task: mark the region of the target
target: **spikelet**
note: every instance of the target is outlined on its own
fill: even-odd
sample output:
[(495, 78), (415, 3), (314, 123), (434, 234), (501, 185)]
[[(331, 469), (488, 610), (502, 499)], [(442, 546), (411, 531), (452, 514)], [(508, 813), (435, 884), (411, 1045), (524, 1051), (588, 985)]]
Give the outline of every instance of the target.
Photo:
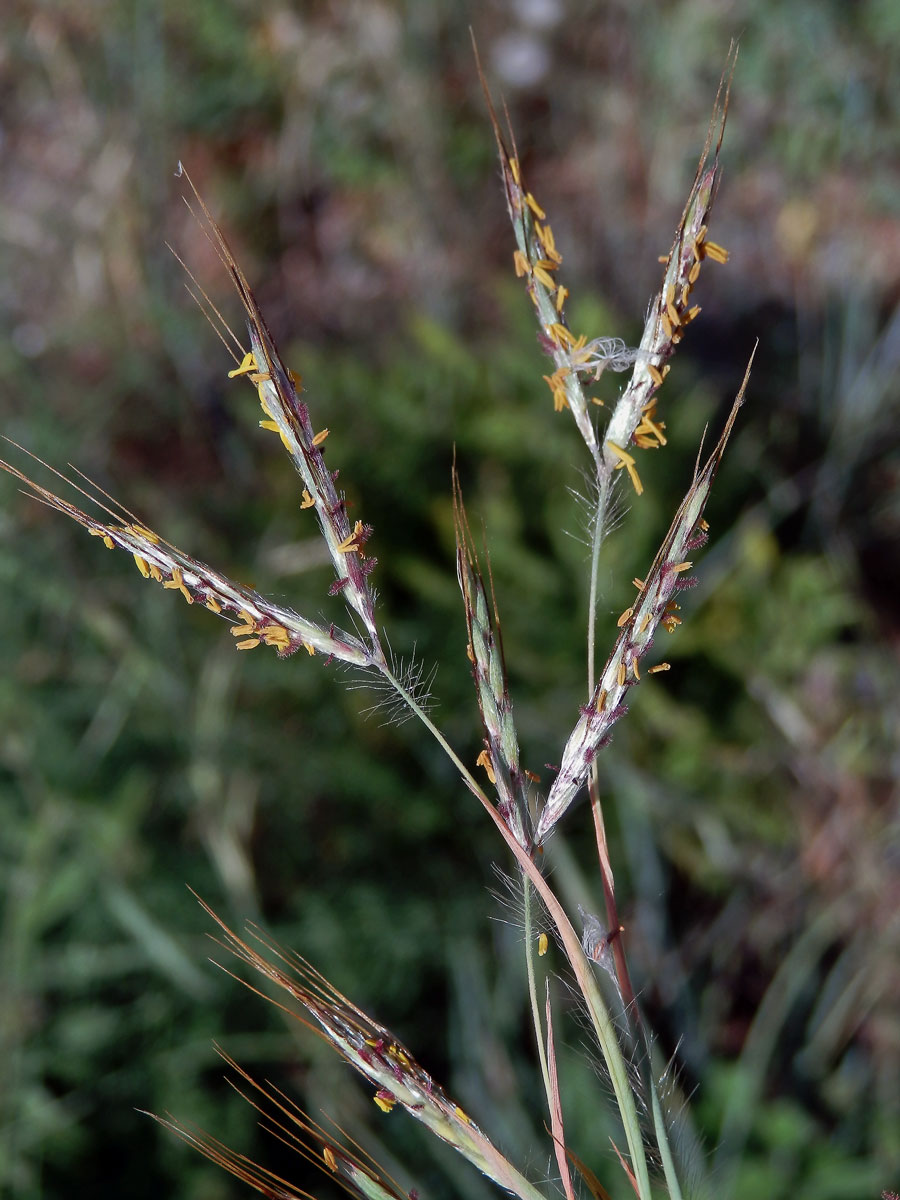
[(531, 846), (527, 793), (527, 777), (520, 764), (518, 737), (515, 729), (503, 655), (499, 618), (493, 592), (489, 601), (463, 503), (459, 479), (454, 467), (453, 476), (453, 494), (457, 555), (457, 575), (464, 602), (468, 636), (468, 650), (485, 737), (484, 747), (477, 763), (484, 766), (497, 792), (499, 812), (520, 845), (528, 851)]
[(278, 946), (254, 928), (253, 937), (262, 945), (263, 954), (233, 932), (203, 901), (202, 905), (219, 926), (224, 936), (219, 944), (290, 995), (312, 1019), (298, 1018), (326, 1041), (375, 1088), (374, 1101), (384, 1113), (400, 1107), (450, 1145), (496, 1183), (525, 1200), (544, 1200), (539, 1191), (501, 1154), (471, 1118), (443, 1090), (395, 1037), (347, 999), (303, 958)]

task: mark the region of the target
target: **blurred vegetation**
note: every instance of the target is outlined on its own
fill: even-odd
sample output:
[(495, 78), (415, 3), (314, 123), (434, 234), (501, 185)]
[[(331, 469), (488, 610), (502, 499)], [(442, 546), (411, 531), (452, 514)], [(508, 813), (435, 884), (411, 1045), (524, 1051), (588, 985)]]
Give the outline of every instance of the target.
[[(171, 241), (232, 321), (238, 309), (171, 176), (181, 158), (228, 232), (285, 353), (302, 374), (347, 492), (373, 526), (383, 613), (396, 653), (441, 663), (435, 686), (442, 728), (474, 760), (480, 739), (453, 566), (449, 473), (454, 444), (472, 514), (486, 524), (525, 759), (534, 770), (555, 759), (584, 692), (585, 551), (577, 536), (582, 449), (568, 418), (553, 414), (528, 303), (510, 272), (513, 246), (468, 39), (472, 22), (492, 84), (505, 93), (530, 185), (551, 215), (579, 330), (635, 337), (689, 184), (730, 36), (742, 37), (713, 236), (732, 250), (731, 265), (703, 272), (702, 309), (662, 394), (670, 447), (640, 464), (647, 491), (608, 548), (603, 580), (608, 639), (685, 488), (704, 426), (716, 427), (759, 337), (749, 401), (713, 493), (711, 541), (681, 629), (664, 646), (674, 670), (643, 684), (601, 764), (633, 969), (664, 1052), (678, 1052), (720, 1198), (854, 1200), (900, 1183), (900, 845), (898, 841), (898, 365), (900, 361), (900, 16), (891, 0), (667, 1), (500, 0), (479, 6), (440, 0), (191, 0), (6, 0), (0, 56), (0, 389), (3, 432), (59, 467), (70, 459), (187, 551), (311, 613), (338, 610), (291, 468), (257, 427), (251, 393), (225, 379), (228, 357), (184, 292)], [(398, 1115), (386, 1119), (325, 1049), (207, 962), (209, 927), (186, 883), (234, 923), (253, 916), (401, 1036), (509, 1153), (530, 1164), (542, 1119), (523, 1004), (517, 909), (491, 867), (509, 865), (480, 812), (420, 732), (363, 715), (371, 700), (318, 663), (236, 653), (222, 626), (140, 580), (131, 566), (5, 485), (0, 509), (2, 882), (0, 1191), (22, 1200), (95, 1192), (210, 1200), (249, 1194), (134, 1111), (171, 1111), (324, 1194), (224, 1083), (212, 1042), (352, 1129), (404, 1182), (430, 1197), (488, 1195), (485, 1185)], [(604, 1095), (572, 1026), (562, 1062), (571, 1143), (618, 1196), (624, 1181), (604, 1135)], [(574, 811), (554, 854), (571, 900), (599, 908), (585, 808)]]

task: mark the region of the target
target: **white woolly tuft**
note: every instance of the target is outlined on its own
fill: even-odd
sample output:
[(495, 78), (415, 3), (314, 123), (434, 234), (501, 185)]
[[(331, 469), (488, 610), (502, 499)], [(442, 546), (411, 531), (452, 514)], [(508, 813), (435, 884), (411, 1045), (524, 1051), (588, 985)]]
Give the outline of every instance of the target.
[[(380, 726), (401, 725), (415, 715), (404, 696), (396, 689), (393, 680), (367, 670), (362, 676), (358, 676), (348, 687), (352, 690), (368, 689), (379, 694), (376, 701), (361, 711), (366, 718), (381, 713)], [(389, 654), (392, 675), (423, 712), (430, 712), (437, 703), (431, 693), (439, 664), (426, 665), (424, 661), (417, 658), (414, 650), (408, 659), (396, 656), (390, 649)]]

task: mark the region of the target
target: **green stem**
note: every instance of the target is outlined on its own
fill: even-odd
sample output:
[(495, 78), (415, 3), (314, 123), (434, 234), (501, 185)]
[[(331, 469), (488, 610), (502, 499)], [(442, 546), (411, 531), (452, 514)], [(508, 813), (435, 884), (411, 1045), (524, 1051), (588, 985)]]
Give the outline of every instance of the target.
[(387, 663), (378, 662), (374, 664), (410, 710), (429, 731), (459, 771), (468, 787), (477, 795), (482, 796), (482, 790), (472, 774), (459, 757), (440, 730), (429, 717), (424, 709), (392, 673)]
[(602, 541), (609, 495), (609, 479), (601, 473), (601, 466), (597, 464), (598, 499), (593, 521), (591, 540), (591, 557), (587, 646), (588, 696), (593, 695), (595, 684), (596, 627), (599, 563), (599, 555)]
[(523, 871), (525, 952), (528, 983), (529, 997), (542, 1077), (547, 1098), (548, 1108), (552, 1111), (553, 1099), (536, 986), (534, 958), (533, 911), (532, 885)]
[(663, 1170), (669, 1194), (670, 1200), (682, 1200), (682, 1193), (678, 1176), (670, 1145), (664, 1116), (659, 1099), (657, 1086), (653, 1077), (653, 1070), (651, 1050), (648, 1044), (648, 1059), (649, 1083), (655, 1135), (662, 1162)]

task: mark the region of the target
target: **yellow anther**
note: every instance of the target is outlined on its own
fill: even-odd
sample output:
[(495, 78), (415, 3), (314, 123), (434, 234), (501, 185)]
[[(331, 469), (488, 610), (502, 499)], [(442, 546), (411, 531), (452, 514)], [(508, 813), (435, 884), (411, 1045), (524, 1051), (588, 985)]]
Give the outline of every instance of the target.
[(254, 372), (258, 370), (257, 362), (254, 354), (252, 351), (245, 354), (239, 366), (228, 373), (228, 378), (233, 378)]
[(214, 596), (209, 595), (205, 601), (205, 606), (211, 611), (216, 614), (220, 614), (222, 611), (222, 607)]
[(652, 421), (649, 415), (645, 415), (642, 420), (641, 427), (645, 432), (648, 432), (655, 436), (660, 446), (664, 446), (668, 443), (662, 431), (663, 426)]
[(487, 749), (483, 749), (476, 760), (476, 765), (483, 767), (486, 771), (489, 779), (491, 783), (495, 783), (496, 779), (489, 754)]
[(255, 637), (236, 643), (236, 649), (242, 651), (257, 647), (260, 643), (260, 639)]
[(617, 621), (617, 627), (622, 628), (631, 618), (634, 611), (633, 607), (630, 607), (621, 614)]
[(562, 261), (562, 257), (556, 248), (554, 235), (549, 225), (545, 224), (542, 229), (541, 241), (548, 258), (549, 257), (557, 267)]
[(643, 487), (637, 472), (634, 458), (625, 450), (612, 441), (607, 441), (606, 444), (613, 452), (619, 460), (614, 469), (618, 470), (623, 467), (627, 469), (628, 473), (637, 494), (641, 495), (643, 491)]
[(282, 626), (274, 624), (263, 627), (259, 630), (259, 634), (266, 645), (273, 646), (280, 648), (286, 648), (290, 643), (290, 638), (287, 630)]
[(386, 1092), (379, 1092), (374, 1096), (374, 1100), (377, 1106), (385, 1113), (390, 1113), (397, 1102), (393, 1096)]
[(360, 537), (363, 529), (361, 521), (357, 521), (353, 531), (339, 544), (337, 548), (338, 552), (344, 554), (358, 551), (361, 546)]
[(136, 564), (143, 577), (148, 579), (150, 576), (150, 569), (147, 562), (139, 555), (136, 552), (133, 556)]
[(337, 1171), (337, 1161), (331, 1148), (326, 1145), (323, 1149), (322, 1154), (323, 1160), (330, 1171), (335, 1172)]
[(527, 275), (529, 270), (529, 265), (526, 257), (523, 252), (517, 249), (514, 253), (514, 264), (517, 277), (523, 277)]
[(671, 669), (671, 664), (667, 662), (663, 662), (650, 668), (648, 673), (653, 674), (667, 671)]
[(113, 540), (106, 531), (105, 529), (96, 529), (92, 527), (89, 527), (89, 532), (92, 536), (101, 537), (105, 546), (109, 549), (115, 549), (115, 544)]
[(570, 347), (575, 344), (576, 338), (568, 328), (560, 323), (553, 323), (547, 327), (547, 332), (551, 339), (556, 344), (562, 348)]
[(303, 489), (302, 496), (302, 502), (300, 506), (301, 509), (307, 509), (315, 505), (315, 499), (310, 494), (307, 489)]
[(530, 192), (528, 192), (525, 197), (526, 202), (528, 206), (537, 218), (542, 221), (546, 219), (546, 214)]
[(568, 368), (564, 367), (559, 369), (551, 376), (543, 376), (543, 378), (550, 388), (553, 396), (554, 406), (554, 411), (560, 412), (569, 405), (564, 384), (565, 379), (569, 373)]
[(137, 536), (154, 545), (158, 545), (161, 539), (156, 533), (139, 524), (131, 524), (128, 528)]
[(330, 432), (328, 428), (325, 428), (314, 436), (312, 444), (315, 446), (321, 445), (327, 438)]
[(263, 420), (259, 422), (259, 427), (265, 430), (275, 432), (280, 434), (281, 432), (279, 425), (273, 420)]
[(618, 666), (617, 673), (617, 682), (620, 687), (624, 685), (626, 681), (626, 667), (624, 661), (621, 661)]
[(180, 568), (176, 566), (172, 568), (172, 576), (170, 580), (163, 583), (164, 589), (179, 590), (188, 603), (193, 603), (193, 599), (184, 582), (182, 572)]
[(539, 281), (546, 289), (552, 292), (556, 290), (556, 284), (552, 277), (544, 267), (535, 264), (532, 271), (533, 277)]
[(722, 246), (714, 242), (704, 241), (702, 245), (702, 249), (705, 256), (720, 264), (724, 264), (728, 262), (730, 256), (728, 251)]
[(547, 953), (549, 942), (547, 934), (542, 932), (539, 936), (538, 941), (538, 955), (542, 957)]

